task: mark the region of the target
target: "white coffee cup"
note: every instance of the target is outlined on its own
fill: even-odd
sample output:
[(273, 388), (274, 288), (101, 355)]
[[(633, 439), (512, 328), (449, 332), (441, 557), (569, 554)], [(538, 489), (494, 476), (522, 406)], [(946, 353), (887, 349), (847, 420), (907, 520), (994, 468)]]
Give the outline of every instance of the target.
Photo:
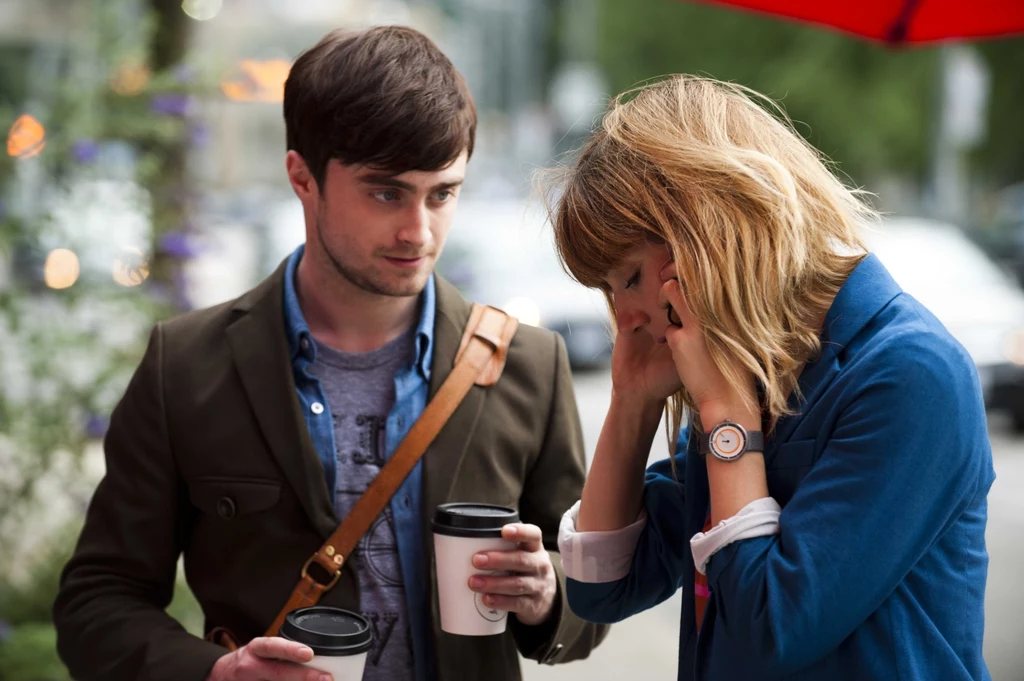
[(473, 556), (482, 551), (507, 551), (516, 549), (516, 543), (501, 539), (501, 529), (505, 524), (520, 522), (517, 511), (504, 507), (485, 504), (455, 503), (437, 506), (432, 524), (434, 543), (441, 625), (441, 629), (448, 633), (471, 636), (481, 636), (501, 634), (506, 630), (508, 612), (485, 605), (481, 595), (469, 589), (469, 579), (476, 574), (492, 575), (504, 573), (476, 569), (472, 562)]
[(372, 640), (372, 632), (368, 621), (359, 614), (337, 608), (325, 606), (313, 606), (292, 611), (287, 616), (279, 632), (280, 637), (306, 645), (314, 651), (314, 658), (304, 666), (331, 673), (335, 681), (361, 681)]

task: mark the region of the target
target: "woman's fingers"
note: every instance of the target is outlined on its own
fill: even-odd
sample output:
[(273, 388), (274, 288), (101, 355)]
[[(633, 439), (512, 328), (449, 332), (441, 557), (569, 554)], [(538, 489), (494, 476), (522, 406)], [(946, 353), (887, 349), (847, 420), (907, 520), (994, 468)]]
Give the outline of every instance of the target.
[(660, 307), (673, 310), (675, 314), (669, 316), (670, 321), (677, 326), (692, 326), (693, 320), (682, 294), (680, 285), (678, 280), (670, 279), (663, 284), (658, 295), (658, 303)]

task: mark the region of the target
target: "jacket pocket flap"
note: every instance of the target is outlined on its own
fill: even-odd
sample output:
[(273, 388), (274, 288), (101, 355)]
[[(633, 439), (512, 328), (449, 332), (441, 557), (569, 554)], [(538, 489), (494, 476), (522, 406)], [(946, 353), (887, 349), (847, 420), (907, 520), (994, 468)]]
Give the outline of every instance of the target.
[(227, 519), (232, 517), (265, 510), (275, 505), (279, 500), (281, 489), (281, 483), (275, 480), (224, 478), (207, 477), (194, 480), (190, 485), (189, 493), (192, 503), (203, 512)]

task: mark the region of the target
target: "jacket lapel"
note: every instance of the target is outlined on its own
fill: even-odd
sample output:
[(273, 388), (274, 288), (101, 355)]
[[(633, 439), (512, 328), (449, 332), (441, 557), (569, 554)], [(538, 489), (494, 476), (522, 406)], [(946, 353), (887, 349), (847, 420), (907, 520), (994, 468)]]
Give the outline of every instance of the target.
[(301, 413), (291, 366), (284, 325), (283, 302), (283, 284), (285, 268), (283, 263), (269, 278), (237, 301), (233, 309), (241, 314), (226, 330), (235, 365), (259, 426), (276, 460), (314, 526), (326, 538), (335, 528), (334, 512), (327, 491), (323, 470)]
[[(423, 480), (424, 492), (422, 512), (425, 531), (428, 534), (434, 510), (437, 505), (448, 501), (463, 460), (467, 453), (485, 401), (486, 390), (474, 384), (428, 449), (423, 458)], [(429, 395), (431, 400), (453, 369), (454, 361), (472, 305), (464, 300), (454, 287), (435, 274), (437, 306), (434, 330), (434, 344)]]
[(853, 270), (836, 295), (826, 316), (821, 336), (822, 349), (819, 357), (808, 362), (799, 380), (801, 399), (792, 394), (789, 405), (796, 413), (780, 420), (765, 452), (766, 465), (771, 465), (779, 445), (789, 441), (803, 420), (807, 405), (813, 405), (828, 388), (841, 370), (840, 356), (865, 326), (896, 297), (901, 294), (902, 290), (874, 254), (868, 254)]

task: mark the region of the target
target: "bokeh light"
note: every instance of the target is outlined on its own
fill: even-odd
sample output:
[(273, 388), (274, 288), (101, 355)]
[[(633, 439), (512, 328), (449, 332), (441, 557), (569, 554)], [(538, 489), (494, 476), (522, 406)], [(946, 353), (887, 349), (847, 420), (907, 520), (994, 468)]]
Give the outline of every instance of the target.
[(222, 7), (222, 0), (184, 0), (182, 4), (183, 11), (190, 17), (199, 21), (204, 21), (212, 19), (217, 16)]
[(65, 289), (70, 287), (78, 280), (80, 272), (80, 265), (78, 257), (74, 252), (68, 249), (60, 248), (52, 250), (48, 255), (44, 265), (44, 282), (51, 289)]
[(114, 281), (118, 284), (127, 287), (137, 286), (147, 279), (149, 275), (149, 264), (148, 259), (141, 250), (131, 247), (120, 248), (118, 255), (115, 257), (112, 272)]
[(44, 126), (36, 119), (30, 115), (24, 114), (17, 119), (10, 128), (7, 140), (7, 152), (10, 156), (21, 159), (26, 159), (38, 155), (45, 146), (45, 138), (46, 132)]
[(521, 323), (533, 326), (539, 326), (541, 322), (541, 312), (539, 306), (533, 299), (522, 296), (517, 296), (505, 302), (502, 308), (506, 313), (518, 319)]
[(1010, 361), (1019, 366), (1024, 366), (1024, 329), (1019, 329), (1006, 336), (1004, 351), (1005, 355)]
[(221, 87), (226, 96), (233, 101), (257, 102), (281, 102), (284, 98), (284, 87), (292, 65), (289, 61), (282, 59), (263, 60), (244, 60), (239, 63), (239, 73), (237, 77), (222, 82)]

